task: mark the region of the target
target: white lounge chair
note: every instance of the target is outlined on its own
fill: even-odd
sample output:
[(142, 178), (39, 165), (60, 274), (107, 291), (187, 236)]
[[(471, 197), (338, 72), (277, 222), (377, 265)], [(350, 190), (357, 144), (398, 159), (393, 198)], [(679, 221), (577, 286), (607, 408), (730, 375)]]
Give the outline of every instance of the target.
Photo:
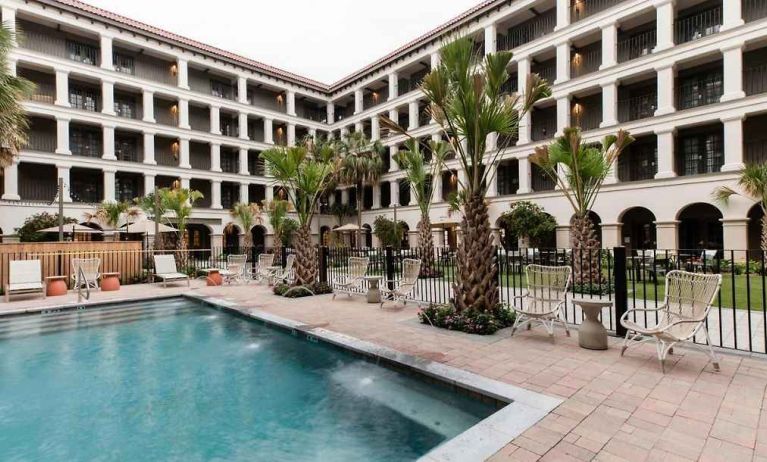
[[(379, 289), (381, 293), (381, 299), (380, 308), (382, 308), (385, 301), (391, 301), (395, 302), (400, 301), (406, 306), (408, 300), (414, 300), (415, 291), (422, 263), (420, 259), (403, 259), (403, 270), (402, 277), (398, 280), (388, 280), (384, 281)], [(394, 287), (389, 290), (388, 283), (393, 283)]]
[(549, 335), (553, 337), (555, 323), (560, 322), (563, 326), (568, 337), (570, 333), (563, 312), (565, 306), (567, 292), (571, 282), (572, 269), (568, 266), (527, 265), (525, 269), (527, 284), (527, 290), (520, 295), (513, 297), (515, 301), (513, 308), (516, 312), (516, 318), (512, 327), (511, 335), (513, 336), (517, 329), (525, 325), (530, 329), (533, 322), (543, 325)]
[[(99, 285), (100, 271), (99, 273), (101, 258), (72, 258), (71, 262), (72, 270), (72, 287), (75, 291), (79, 288), (87, 288), (98, 289)], [(80, 275), (80, 270), (82, 270), (82, 278)]]
[[(711, 344), (706, 323), (708, 314), (721, 286), (722, 275), (718, 274), (705, 274), (674, 270), (666, 275), (664, 304), (654, 309), (637, 308), (628, 310), (620, 319), (621, 325), (627, 329), (621, 354), (622, 356), (629, 347), (648, 341), (655, 340), (658, 359), (661, 363), (661, 368), (665, 372), (665, 360), (668, 354), (673, 352), (674, 345), (681, 342), (689, 341), (710, 356), (715, 370), (719, 371), (719, 362)], [(644, 326), (628, 318), (632, 317), (637, 320), (637, 313), (657, 313), (657, 324)], [(699, 331), (702, 331), (708, 347), (708, 352), (699, 344), (692, 342)]]
[(332, 281), (333, 293), (333, 300), (338, 293), (345, 293), (351, 297), (352, 294), (360, 294), (364, 292), (362, 287), (369, 263), (369, 258), (365, 257), (349, 257), (348, 262), (348, 270), (347, 274), (338, 276)]
[(45, 286), (43, 282), (41, 260), (14, 260), (9, 262), (9, 269), (8, 282), (4, 290), (6, 303), (10, 301), (10, 295), (16, 295), (34, 293), (42, 293), (44, 299), (46, 296)]
[(252, 273), (252, 279), (256, 281), (268, 280), (273, 274), (273, 269), (271, 268), (274, 264), (275, 254), (271, 253), (263, 253), (259, 255), (257, 265), (255, 269)]
[(233, 254), (227, 256), (227, 268), (220, 271), (220, 273), (224, 281), (228, 283), (236, 282), (238, 283), (245, 282), (247, 269), (247, 255), (243, 254), (241, 255)]
[(154, 255), (155, 271), (154, 277), (161, 279), (163, 283), (163, 287), (167, 287), (167, 282), (177, 282), (186, 280), (188, 286), (190, 286), (190, 280), (188, 275), (178, 272), (176, 267), (175, 256), (173, 255)]
[(293, 254), (289, 254), (286, 259), (285, 266), (284, 268), (277, 269), (271, 273), (270, 279), (271, 283), (283, 282), (288, 284), (292, 283), (295, 279), (294, 265), (296, 256)]

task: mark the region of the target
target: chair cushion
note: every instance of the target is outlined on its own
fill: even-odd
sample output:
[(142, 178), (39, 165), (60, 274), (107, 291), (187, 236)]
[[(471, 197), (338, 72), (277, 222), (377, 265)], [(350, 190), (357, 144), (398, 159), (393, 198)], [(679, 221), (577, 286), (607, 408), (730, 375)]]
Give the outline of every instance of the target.
[(172, 273), (156, 274), (157, 277), (164, 279), (187, 279), (188, 275), (181, 273), (179, 273), (175, 272), (177, 273)]
[(8, 290), (11, 291), (32, 290), (37, 289), (42, 289), (44, 285), (40, 282), (28, 282), (24, 283), (13, 283), (8, 285)]

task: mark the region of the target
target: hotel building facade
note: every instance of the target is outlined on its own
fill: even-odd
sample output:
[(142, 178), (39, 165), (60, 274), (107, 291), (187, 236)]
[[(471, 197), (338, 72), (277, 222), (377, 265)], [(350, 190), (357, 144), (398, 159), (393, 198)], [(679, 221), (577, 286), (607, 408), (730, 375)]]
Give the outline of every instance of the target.
[[(386, 115), (421, 138), (441, 137), (429, 116), (418, 83), (439, 60), (438, 49), (450, 36), (471, 35), (479, 52), (514, 51), (505, 91), (524, 90), (526, 75), (537, 72), (552, 84), (552, 94), (523, 118), (518, 135), (510, 140), (489, 139), (489, 151), (505, 145), (489, 188), (491, 219), (495, 222), (513, 201), (535, 201), (556, 219), (558, 228), (549, 245), (568, 246), (571, 209), (554, 186), (528, 159), (536, 146), (547, 144), (567, 126), (580, 125), (587, 141), (594, 142), (623, 128), (637, 138), (610, 175), (593, 209), (605, 248), (623, 244), (635, 249), (758, 248), (761, 208), (740, 197), (725, 205), (713, 202), (711, 193), (718, 185), (734, 186), (744, 163), (767, 161), (767, 4), (762, 0), (489, 0), (336, 83), (328, 85), (229, 53), (73, 0), (0, 0), (2, 22), (13, 24), (21, 34), (9, 60), (12, 71), (38, 85), (33, 97), (24, 103), (31, 122), (29, 142), (15, 163), (2, 171), (0, 232), (11, 236), (27, 217), (41, 211), (56, 212), (57, 178), (64, 178), (65, 215), (80, 219), (100, 201), (129, 200), (160, 187), (179, 185), (199, 190), (206, 196), (195, 207), (189, 233), (191, 248), (236, 244), (241, 235), (224, 229), (232, 220), (227, 210), (236, 202), (269, 200), (282, 192), (266, 174), (258, 154), (274, 145), (288, 145), (305, 136), (338, 136), (357, 130), (389, 147), (383, 159), (386, 171), (378, 185), (366, 188), (358, 199), (353, 189), (340, 189), (325, 199), (324, 208), (336, 202), (356, 203), (363, 208), (363, 223), (369, 228), (378, 214), (392, 217), (395, 203), (398, 217), (407, 223), (414, 241), (419, 212), (393, 158), (404, 138), (382, 132), (377, 117)], [(452, 159), (438, 178), (433, 179), (436, 245), (454, 245), (461, 234), (445, 200), (457, 186), (457, 163)], [(313, 225), (319, 237), (338, 224), (335, 217), (324, 213)], [(265, 223), (251, 229), (255, 243), (269, 245), (271, 231)]]

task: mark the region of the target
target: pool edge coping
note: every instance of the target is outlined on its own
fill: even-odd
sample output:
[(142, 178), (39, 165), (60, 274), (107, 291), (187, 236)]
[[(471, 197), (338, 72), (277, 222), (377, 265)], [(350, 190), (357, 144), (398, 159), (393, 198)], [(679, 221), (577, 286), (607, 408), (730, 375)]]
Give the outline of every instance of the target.
[(367, 356), (383, 359), (406, 367), (426, 376), (508, 403), (507, 405), (458, 435), (434, 448), (419, 459), (424, 462), (470, 460), (484, 460), (496, 453), (529, 428), (542, 419), (563, 402), (562, 398), (554, 397), (488, 378), (456, 367), (419, 357), (320, 327), (303, 323), (276, 315), (253, 307), (247, 307), (221, 297), (193, 294), (180, 294), (185, 298), (202, 302), (286, 329), (293, 329), (333, 345)]

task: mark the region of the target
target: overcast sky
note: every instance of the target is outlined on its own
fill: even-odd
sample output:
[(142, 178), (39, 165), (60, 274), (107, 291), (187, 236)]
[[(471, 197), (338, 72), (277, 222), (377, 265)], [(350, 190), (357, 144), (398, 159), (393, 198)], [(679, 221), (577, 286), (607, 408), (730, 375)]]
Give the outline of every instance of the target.
[(202, 42), (326, 83), (331, 83), (368, 64), (477, 4), (481, 0), (390, 0), (383, 2), (373, 2), (362, 0), (256, 0), (194, 1), (182, 0), (84, 0), (91, 4)]

